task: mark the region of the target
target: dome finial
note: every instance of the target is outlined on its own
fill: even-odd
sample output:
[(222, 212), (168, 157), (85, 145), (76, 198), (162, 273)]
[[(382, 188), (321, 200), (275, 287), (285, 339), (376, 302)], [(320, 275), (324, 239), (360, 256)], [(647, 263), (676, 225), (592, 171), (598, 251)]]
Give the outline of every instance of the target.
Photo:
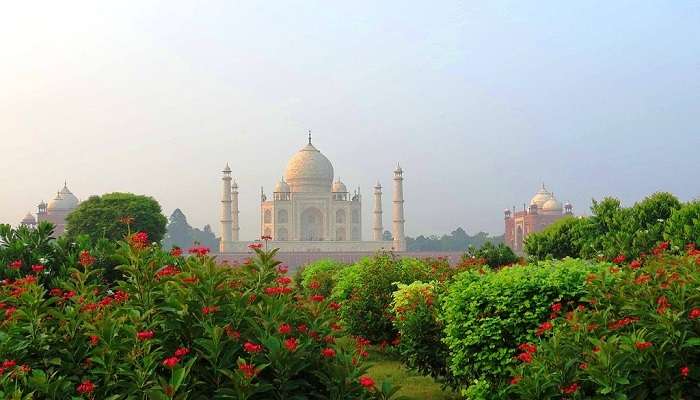
[(311, 131), (309, 128), (308, 133), (308, 143), (311, 144), (312, 144), (312, 140)]

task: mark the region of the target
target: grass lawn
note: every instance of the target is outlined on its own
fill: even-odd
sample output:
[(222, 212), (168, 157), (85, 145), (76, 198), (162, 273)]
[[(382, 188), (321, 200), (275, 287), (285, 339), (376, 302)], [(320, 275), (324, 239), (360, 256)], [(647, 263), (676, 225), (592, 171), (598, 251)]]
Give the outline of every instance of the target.
[(397, 396), (403, 396), (407, 399), (414, 400), (457, 400), (459, 396), (448, 391), (443, 391), (438, 383), (435, 382), (432, 378), (423, 376), (410, 371), (403, 367), (400, 362), (373, 352), (370, 359), (370, 363), (374, 365), (369, 369), (368, 374), (373, 377), (378, 384), (384, 380), (388, 380), (397, 385), (402, 387)]

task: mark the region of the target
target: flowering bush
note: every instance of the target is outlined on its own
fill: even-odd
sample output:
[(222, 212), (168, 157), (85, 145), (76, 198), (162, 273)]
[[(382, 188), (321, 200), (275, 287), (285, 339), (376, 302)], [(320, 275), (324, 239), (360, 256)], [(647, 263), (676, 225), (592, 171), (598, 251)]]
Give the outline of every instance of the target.
[(504, 381), (510, 376), (510, 367), (516, 365), (517, 345), (531, 341), (538, 335), (552, 328), (540, 323), (546, 316), (559, 311), (550, 308), (553, 303), (578, 300), (583, 295), (585, 278), (590, 273), (602, 267), (582, 260), (567, 260), (504, 268), (496, 272), (473, 270), (461, 273), (448, 287), (446, 295), (442, 297), (440, 319), (445, 322), (444, 341), (449, 351), (449, 369), (456, 379), (471, 392), (490, 393), (489, 398), (498, 398), (498, 393), (503, 394)]
[(700, 300), (697, 294), (700, 287), (700, 252), (691, 244), (685, 256), (669, 256), (665, 254), (668, 244), (661, 244), (653, 250), (654, 255), (605, 269), (589, 276), (581, 300), (584, 304), (564, 302), (561, 306), (561, 311), (548, 323), (553, 327), (538, 340), (523, 340), (518, 358), (522, 364), (514, 370), (510, 397), (526, 399), (583, 398), (700, 398)]
[(325, 296), (329, 296), (335, 285), (338, 272), (347, 267), (347, 265), (331, 259), (322, 259), (314, 262), (305, 266), (301, 273), (301, 286), (308, 292), (313, 292), (321, 294)]
[(141, 398), (158, 399), (183, 398), (280, 399), (305, 398), (309, 395), (333, 399), (389, 398), (395, 390), (387, 385), (375, 387), (355, 351), (335, 346), (335, 338), (342, 334), (335, 310), (324, 297), (308, 297), (297, 292), (277, 267), (273, 251), (255, 250), (256, 256), (249, 265), (238, 268), (221, 267), (201, 248), (191, 249), (189, 257), (164, 252), (149, 241), (147, 235), (137, 233), (117, 245), (116, 257), (124, 261), (118, 268), (123, 278), (108, 287), (88, 250), (80, 250), (64, 276), (59, 276), (49, 284), (36, 279), (42, 272), (37, 268), (27, 272), (12, 262), (0, 266), (0, 273), (7, 277), (0, 288), (0, 398), (93, 399)]

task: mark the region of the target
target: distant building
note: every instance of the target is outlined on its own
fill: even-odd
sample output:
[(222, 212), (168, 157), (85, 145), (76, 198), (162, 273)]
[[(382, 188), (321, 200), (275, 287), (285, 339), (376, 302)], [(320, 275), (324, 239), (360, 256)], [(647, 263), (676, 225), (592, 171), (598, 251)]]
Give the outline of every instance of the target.
[(56, 197), (47, 204), (43, 200), (38, 206), (38, 211), (36, 219), (31, 213), (27, 214), (20, 224), (26, 226), (33, 228), (40, 222), (45, 221), (52, 222), (55, 226), (54, 235), (58, 236), (62, 235), (66, 229), (66, 217), (78, 206), (79, 202), (78, 198), (68, 189), (67, 184), (64, 183), (64, 187), (56, 193)]
[(556, 199), (553, 194), (546, 189), (544, 183), (540, 189), (531, 200), (529, 206), (523, 205), (523, 211), (516, 211), (514, 206), (512, 210), (508, 209), (504, 209), (505, 219), (505, 242), (515, 253), (523, 254), (524, 239), (531, 233), (540, 231), (562, 217), (569, 215), (573, 215), (572, 206), (569, 202), (563, 204)]

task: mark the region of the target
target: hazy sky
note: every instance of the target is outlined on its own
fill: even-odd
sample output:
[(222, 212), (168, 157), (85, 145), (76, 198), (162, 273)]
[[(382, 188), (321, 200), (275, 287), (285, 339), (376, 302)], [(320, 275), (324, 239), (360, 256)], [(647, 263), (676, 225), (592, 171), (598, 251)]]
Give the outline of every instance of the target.
[(700, 195), (700, 2), (673, 1), (497, 2), (409, 1), (136, 1), (110, 2), (7, 2), (0, 15), (0, 221), (15, 224), (41, 200), (50, 200), (65, 180), (79, 198), (120, 190), (157, 197), (167, 215), (179, 206), (195, 227), (209, 223), (219, 232), (221, 167), (228, 161), (240, 185), (242, 239), (258, 236), (260, 185), (269, 191), (282, 174), (289, 157), (306, 143), (306, 129), (313, 129), (315, 145), (333, 162), (335, 171), (349, 187), (362, 187), (364, 237), (368, 239), (371, 226), (371, 187), (378, 178), (385, 187), (385, 227), (390, 227), (391, 176), (397, 161), (404, 167), (407, 235), (449, 232), (458, 225), (473, 233), (483, 230), (497, 234), (503, 233), (502, 209), (528, 201), (543, 180), (561, 200), (573, 202), (575, 213), (587, 213), (591, 198), (613, 195), (629, 204), (652, 192), (667, 189), (686, 201)]

